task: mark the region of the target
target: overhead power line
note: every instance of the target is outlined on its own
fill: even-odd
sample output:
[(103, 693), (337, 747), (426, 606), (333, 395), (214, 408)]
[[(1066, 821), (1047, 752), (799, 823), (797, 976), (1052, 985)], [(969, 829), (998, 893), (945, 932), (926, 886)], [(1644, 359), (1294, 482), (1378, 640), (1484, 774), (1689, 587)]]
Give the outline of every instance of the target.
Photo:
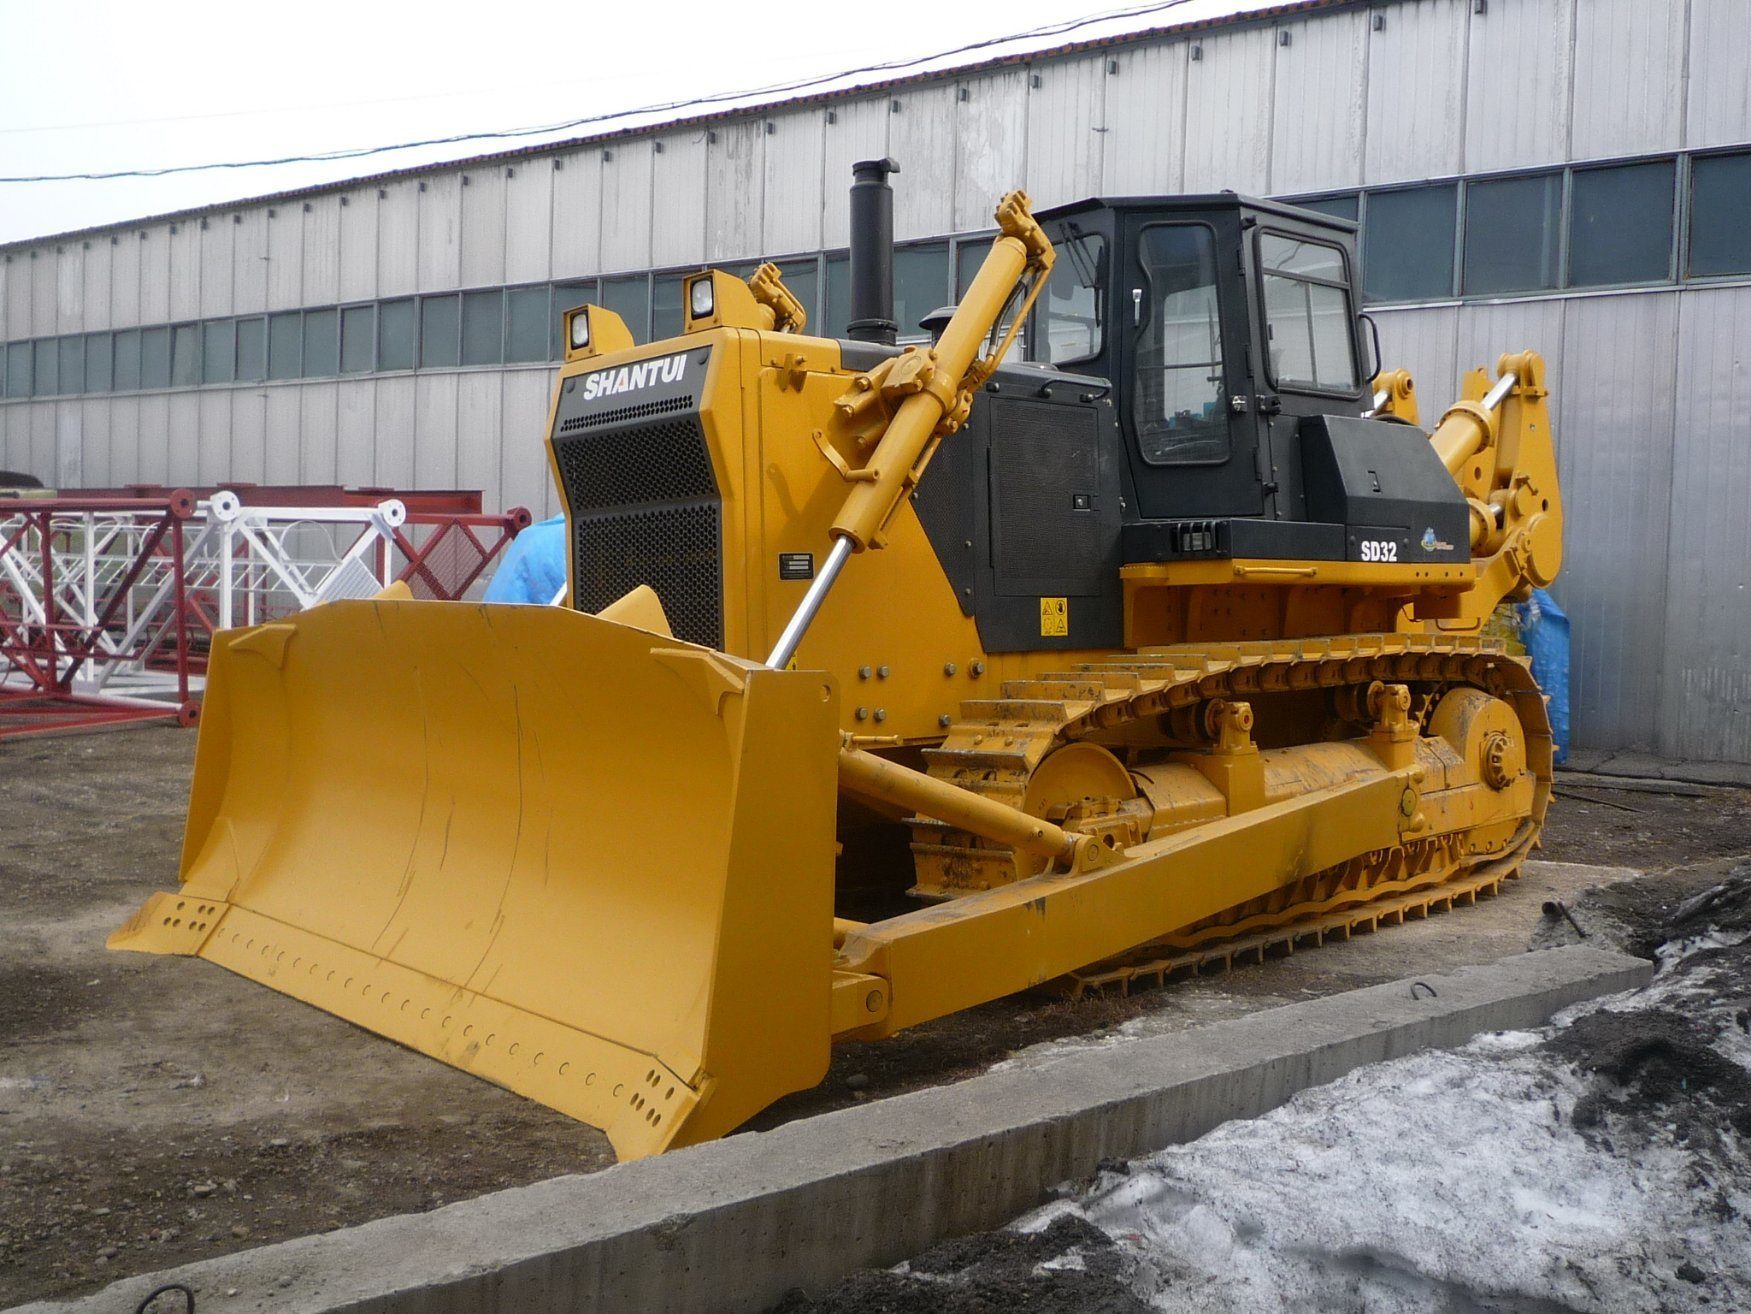
[(839, 72), (733, 92), (725, 92), (582, 117), (547, 125), (471, 133), (265, 159), (214, 162), (146, 168), (12, 176), (0, 176), (0, 184), (90, 181), (159, 177), (180, 174), (350, 160), (415, 149), (482, 141), (516, 139), (574, 130), (647, 115), (666, 114), (756, 97), (782, 95), (873, 74), (894, 73), (953, 57), (1035, 38), (1058, 36), (1099, 24), (1160, 13), (1189, 3), (1193, 0), (1156, 0), (1152, 3), (1056, 22), (1009, 35), (982, 39), (930, 54), (855, 67)]

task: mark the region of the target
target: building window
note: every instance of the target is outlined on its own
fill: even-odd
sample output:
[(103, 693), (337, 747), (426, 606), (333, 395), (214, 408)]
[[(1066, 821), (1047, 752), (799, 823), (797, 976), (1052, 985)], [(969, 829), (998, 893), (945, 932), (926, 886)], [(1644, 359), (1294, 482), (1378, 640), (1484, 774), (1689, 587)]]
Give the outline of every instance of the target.
[(460, 298), (455, 295), (420, 298), (420, 343), (419, 364), (421, 368), (454, 368), (460, 361)]
[(1293, 201), (1296, 206), (1330, 216), (1344, 219), (1353, 223), (1359, 220), (1359, 195), (1353, 192), (1333, 196)]
[(658, 340), (679, 336), (684, 330), (684, 321), (682, 311), (682, 277), (678, 274), (659, 275), (653, 280), (652, 299), (652, 340)]
[(145, 328), (141, 333), (141, 357), (139, 386), (146, 390), (169, 388), (171, 380), (171, 329), (167, 326)]
[(1573, 171), (1569, 235), (1569, 285), (1578, 287), (1664, 281), (1670, 277), (1673, 233), (1674, 161), (1666, 161)]
[(369, 304), (343, 308), (340, 313), (340, 373), (351, 374), (368, 372), (372, 369), (375, 356), (376, 330), (376, 306)]
[(507, 294), (505, 358), (508, 363), (535, 362), (547, 360), (549, 353), (550, 288), (546, 285), (511, 289)]
[(898, 341), (902, 343), (929, 341), (929, 335), (921, 326), (921, 321), (929, 314), (949, 301), (949, 252), (945, 242), (926, 245), (898, 248), (894, 256), (894, 317), (899, 327)]
[(598, 286), (595, 280), (558, 283), (552, 285), (552, 313), (548, 322), (549, 344), (549, 360), (562, 360), (565, 353), (565, 345), (562, 339), (564, 313), (587, 304), (600, 304)]
[(268, 323), (267, 377), (272, 380), (285, 380), (299, 377), (302, 365), (302, 334), (301, 317), (298, 312), (270, 315)]
[(34, 342), (33, 358), (34, 366), (31, 389), (34, 396), (53, 396), (58, 390), (58, 354), (52, 339), (39, 339)]
[(191, 387), (197, 385), (201, 378), (201, 354), (200, 327), (195, 324), (176, 325), (172, 331), (172, 367), (170, 384), (174, 387)]
[(1443, 298), (1453, 296), (1457, 187), (1452, 184), (1368, 193), (1363, 240), (1365, 301), (1380, 302)]
[(93, 333), (86, 336), (84, 388), (87, 393), (109, 392), (113, 386), (113, 339), (110, 333)]
[(377, 370), (382, 371), (410, 370), (414, 367), (416, 342), (416, 327), (415, 304), (411, 299), (383, 302), (379, 308), (377, 328)]
[(827, 254), (825, 261), (825, 304), (822, 324), (818, 331), (830, 338), (844, 339), (847, 335), (850, 315), (850, 281), (848, 252), (836, 252)]
[(233, 382), (236, 372), (236, 346), (237, 324), (230, 320), (209, 320), (202, 327), (202, 381), (209, 384), (220, 384)]
[(267, 378), (267, 340), (266, 321), (259, 316), (238, 320), (236, 324), (236, 379), (241, 382), (258, 381)]
[(67, 336), (59, 339), (57, 345), (59, 390), (65, 394), (76, 394), (82, 391), (85, 368), (85, 342), (83, 336)]
[(465, 293), (462, 300), (461, 343), (461, 365), (483, 365), (501, 363), (503, 358), (504, 302), (503, 291), (496, 290)]
[(339, 325), (338, 312), (333, 309), (304, 312), (302, 325), (303, 353), (301, 373), (307, 377), (330, 377), (339, 373)]
[(1552, 174), (1474, 182), (1466, 186), (1463, 291), (1469, 295), (1553, 289), (1558, 286), (1562, 174)]
[(139, 329), (130, 329), (114, 334), (114, 386), (116, 391), (136, 391), (141, 387), (142, 367), (141, 337)]
[(780, 274), (786, 286), (803, 306), (809, 319), (808, 331), (819, 333), (817, 314), (819, 306), (819, 261), (813, 258), (789, 262), (780, 265)]
[(1358, 386), (1345, 256), (1339, 247), (1280, 234), (1262, 233), (1258, 246), (1263, 294), (1268, 372), (1273, 385), (1283, 390), (1353, 394)]
[(1751, 273), (1751, 194), (1751, 153), (1697, 157), (1692, 162), (1691, 201), (1687, 277)]
[(8, 398), (30, 397), (33, 371), (31, 345), (27, 340), (8, 344), (5, 359), (5, 393)]
[(637, 342), (649, 339), (649, 292), (648, 279), (641, 275), (628, 278), (604, 279), (601, 285), (601, 305), (621, 317)]

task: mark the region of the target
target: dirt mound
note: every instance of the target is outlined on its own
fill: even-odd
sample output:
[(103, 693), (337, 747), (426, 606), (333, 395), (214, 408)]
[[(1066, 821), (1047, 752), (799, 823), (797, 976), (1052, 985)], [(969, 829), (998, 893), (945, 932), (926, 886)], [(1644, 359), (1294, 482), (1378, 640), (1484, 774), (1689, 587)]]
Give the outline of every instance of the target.
[[(1122, 1263), (1108, 1235), (1081, 1217), (1063, 1216), (1038, 1233), (1001, 1230), (943, 1241), (898, 1271), (860, 1271), (817, 1296), (792, 1291), (771, 1314), (1142, 1314), (1150, 1308), (1122, 1279)], [(1070, 1266), (1041, 1268), (1051, 1263)]]

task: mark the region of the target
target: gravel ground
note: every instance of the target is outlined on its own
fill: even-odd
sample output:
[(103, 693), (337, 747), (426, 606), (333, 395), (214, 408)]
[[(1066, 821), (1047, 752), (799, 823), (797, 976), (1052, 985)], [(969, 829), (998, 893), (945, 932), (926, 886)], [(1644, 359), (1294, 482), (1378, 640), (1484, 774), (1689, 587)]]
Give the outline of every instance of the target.
[[(103, 735), (0, 743), (0, 1179), (0, 1305), (91, 1290), (117, 1278), (569, 1173), (597, 1170), (612, 1161), (604, 1138), (593, 1130), (202, 962), (104, 951), (102, 940), (150, 892), (173, 884), (195, 735), (152, 725)], [(1157, 991), (1071, 1003), (1048, 997), (1010, 998), (919, 1028), (884, 1044), (842, 1046), (825, 1083), (768, 1109), (752, 1128), (966, 1076), (1034, 1049), (1112, 1030), (1154, 1034), (1423, 971), (1488, 960), (1522, 949), (1546, 898), (1573, 899), (1598, 876), (1577, 863), (1622, 863), (1653, 869), (1751, 849), (1751, 793), (1728, 791), (1695, 796), (1638, 794), (1589, 780), (1553, 811), (1542, 866), (1477, 908)]]

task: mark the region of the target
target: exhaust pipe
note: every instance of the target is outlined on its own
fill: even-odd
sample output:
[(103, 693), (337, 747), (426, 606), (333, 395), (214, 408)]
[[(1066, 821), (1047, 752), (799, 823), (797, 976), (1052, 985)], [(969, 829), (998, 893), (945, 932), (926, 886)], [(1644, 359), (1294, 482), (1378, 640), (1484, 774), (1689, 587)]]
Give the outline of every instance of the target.
[(850, 282), (850, 318), (846, 332), (852, 340), (895, 346), (898, 326), (894, 318), (893, 273), (893, 193), (887, 176), (900, 170), (891, 157), (857, 162), (853, 166), (853, 183), (850, 189), (849, 278)]

